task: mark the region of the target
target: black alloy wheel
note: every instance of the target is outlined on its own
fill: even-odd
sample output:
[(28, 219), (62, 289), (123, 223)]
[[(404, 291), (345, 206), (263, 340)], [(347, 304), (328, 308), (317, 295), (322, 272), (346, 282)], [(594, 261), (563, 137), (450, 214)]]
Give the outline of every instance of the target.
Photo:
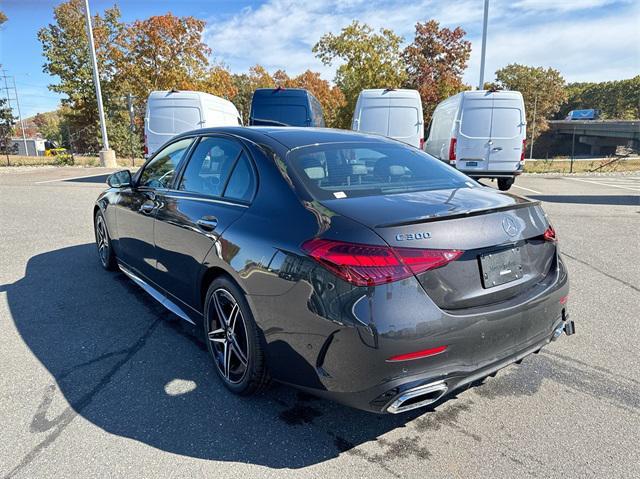
[(95, 226), (95, 235), (96, 243), (101, 264), (106, 270), (114, 270), (116, 267), (116, 263), (115, 256), (112, 249), (110, 240), (104, 217), (101, 211), (97, 211), (94, 222)]
[(261, 337), (243, 293), (233, 282), (223, 276), (213, 282), (209, 288), (205, 306), (205, 329), (207, 346), (216, 366), (216, 371), (227, 387), (236, 394), (249, 395), (260, 389), (268, 383), (268, 376), (265, 365)]

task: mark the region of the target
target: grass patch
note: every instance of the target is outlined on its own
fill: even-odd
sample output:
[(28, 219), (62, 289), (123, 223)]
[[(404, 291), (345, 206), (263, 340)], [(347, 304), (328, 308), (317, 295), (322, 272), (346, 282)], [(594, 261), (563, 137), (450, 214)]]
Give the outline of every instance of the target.
[[(573, 162), (573, 173), (599, 172), (600, 173), (619, 172), (640, 171), (640, 158), (630, 159), (624, 159), (620, 158), (616, 159), (609, 158), (600, 160), (576, 161)], [(537, 161), (526, 161), (524, 171), (527, 173), (561, 173), (565, 174), (571, 172), (571, 160), (539, 160)]]
[[(60, 159), (54, 156), (41, 156), (37, 157), (31, 156), (9, 155), (9, 160), (7, 164), (7, 156), (0, 156), (0, 166), (61, 166)], [(73, 159), (74, 161), (72, 166), (89, 167), (96, 167), (100, 166), (98, 156), (80, 156), (74, 155)], [(117, 158), (116, 160), (119, 167), (132, 167), (132, 158)], [(135, 158), (133, 166), (139, 167), (143, 164), (145, 160), (141, 158)]]

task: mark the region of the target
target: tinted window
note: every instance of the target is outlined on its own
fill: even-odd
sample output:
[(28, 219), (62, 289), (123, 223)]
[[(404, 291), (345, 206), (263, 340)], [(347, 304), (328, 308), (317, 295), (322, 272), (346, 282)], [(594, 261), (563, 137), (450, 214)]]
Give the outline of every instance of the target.
[(182, 158), (193, 140), (192, 138), (188, 138), (173, 143), (160, 151), (144, 168), (140, 177), (139, 185), (154, 188), (169, 188), (173, 180), (175, 172)]
[(190, 130), (199, 127), (200, 123), (200, 110), (194, 107), (176, 106), (167, 106), (159, 107), (152, 104), (149, 117), (149, 129), (153, 132), (161, 134), (173, 134)]
[(520, 110), (515, 108), (494, 108), (493, 113), (491, 135), (492, 138), (513, 138), (521, 135), (521, 123), (522, 123)]
[(225, 184), (231, 170), (242, 149), (235, 141), (222, 138), (210, 137), (204, 137), (200, 141), (193, 153), (180, 182), (179, 189), (208, 195), (221, 196)]
[(386, 107), (371, 107), (362, 109), (360, 118), (359, 131), (383, 135), (387, 135), (388, 127), (389, 109)]
[(418, 109), (411, 107), (391, 107), (389, 110), (389, 137), (404, 137), (416, 135), (418, 132), (418, 124), (419, 120), (418, 115)]
[(296, 126), (308, 126), (308, 121), (309, 114), (306, 106), (298, 104), (275, 104), (255, 102), (252, 107), (252, 118), (255, 125), (272, 125), (280, 123), (285, 125)]
[(312, 146), (294, 150), (286, 157), (288, 166), (305, 186), (312, 196), (318, 200), (359, 196), (382, 195), (412, 191), (459, 188), (473, 186), (468, 177), (417, 149), (409, 146), (372, 143), (343, 143)]
[(490, 138), (492, 107), (472, 107), (463, 109), (461, 132), (465, 136), (477, 138)]
[(234, 199), (249, 202), (252, 198), (255, 188), (255, 177), (248, 158), (245, 153), (242, 153), (232, 173), (224, 193), (225, 198)]

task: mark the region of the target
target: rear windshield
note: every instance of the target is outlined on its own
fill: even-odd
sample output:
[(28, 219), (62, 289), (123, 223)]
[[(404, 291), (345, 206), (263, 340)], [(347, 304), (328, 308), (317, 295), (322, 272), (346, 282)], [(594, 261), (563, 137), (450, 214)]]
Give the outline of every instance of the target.
[(465, 136), (473, 138), (490, 138), (491, 130), (492, 107), (471, 107), (463, 109), (461, 129), (461, 133)]
[(251, 116), (255, 125), (275, 125), (282, 124), (279, 126), (308, 126), (308, 110), (304, 105), (288, 104), (273, 104), (256, 102), (252, 107)]
[(409, 146), (378, 143), (335, 143), (310, 146), (292, 150), (287, 157), (287, 165), (313, 197), (318, 200), (377, 195), (386, 195), (405, 192), (470, 187), (475, 185), (470, 179), (453, 168), (417, 149)]
[(491, 136), (493, 138), (512, 138), (521, 136), (522, 122), (520, 110), (515, 108), (503, 108), (494, 108), (493, 112)]

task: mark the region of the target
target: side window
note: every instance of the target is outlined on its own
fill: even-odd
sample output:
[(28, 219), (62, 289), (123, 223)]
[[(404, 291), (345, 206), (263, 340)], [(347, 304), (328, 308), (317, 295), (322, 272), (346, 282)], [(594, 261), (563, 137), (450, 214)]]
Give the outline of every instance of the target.
[(169, 188), (173, 180), (175, 173), (182, 158), (188, 149), (193, 140), (192, 138), (187, 138), (173, 143), (162, 150), (147, 164), (141, 174), (139, 182), (139, 186), (154, 188)]
[(203, 137), (193, 153), (180, 182), (179, 189), (197, 193), (215, 196), (221, 196), (224, 187), (231, 170), (242, 150), (240, 145), (232, 140), (216, 137)]
[(245, 153), (242, 153), (236, 165), (230, 178), (224, 193), (224, 197), (247, 202), (251, 200), (255, 190), (256, 184), (256, 179), (252, 168), (250, 162)]

